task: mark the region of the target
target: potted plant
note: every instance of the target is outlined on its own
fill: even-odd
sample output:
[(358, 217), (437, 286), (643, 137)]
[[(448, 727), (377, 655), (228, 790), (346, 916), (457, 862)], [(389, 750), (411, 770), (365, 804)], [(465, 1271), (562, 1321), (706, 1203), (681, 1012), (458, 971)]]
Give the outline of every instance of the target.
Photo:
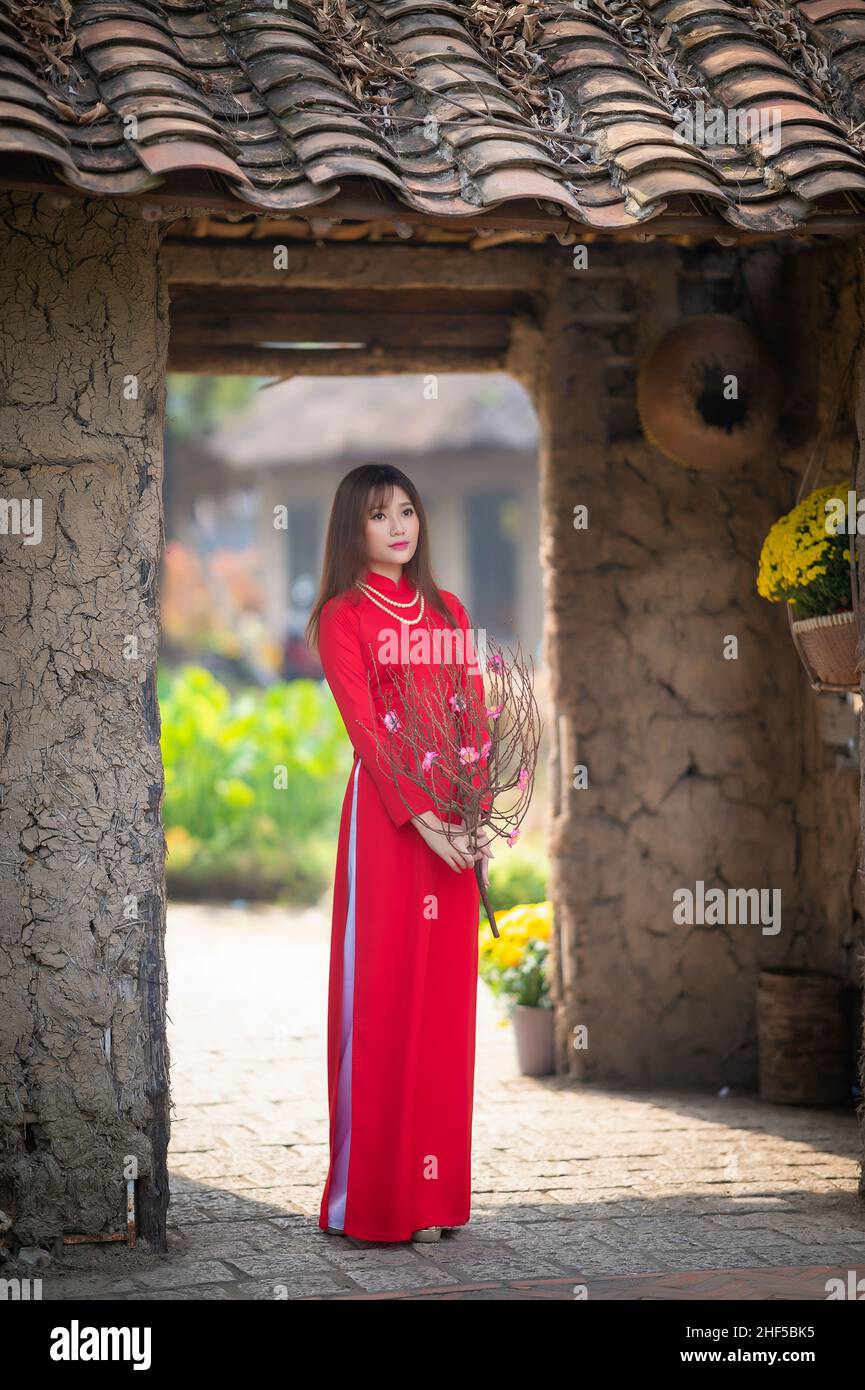
[(550, 995), (547, 963), (552, 925), (552, 905), (550, 901), (519, 905), (497, 915), (499, 936), (494, 938), (481, 934), (479, 942), (479, 973), (513, 1023), (516, 1041), (518, 1063), (521, 1074), (531, 1076), (549, 1075), (554, 1072), (553, 1012)]
[(859, 689), (858, 632), (852, 597), (851, 537), (847, 520), (849, 484), (845, 482), (814, 490), (772, 526), (762, 546), (757, 582), (758, 593), (771, 602), (786, 602), (794, 641), (816, 689), (844, 690)]

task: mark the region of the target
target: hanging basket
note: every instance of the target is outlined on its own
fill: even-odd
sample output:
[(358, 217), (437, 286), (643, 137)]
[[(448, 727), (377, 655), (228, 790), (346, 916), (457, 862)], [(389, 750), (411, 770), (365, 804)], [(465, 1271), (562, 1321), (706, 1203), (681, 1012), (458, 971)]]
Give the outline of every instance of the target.
[[(850, 565), (850, 610), (793, 620), (794, 603), (786, 603), (787, 617), (794, 646), (815, 691), (858, 691), (865, 662), (865, 652), (861, 653), (862, 632), (865, 628), (865, 615), (859, 592), (858, 511), (857, 523), (851, 528), (847, 554)], [(795, 494), (795, 506), (815, 487), (826, 460), (826, 453), (839, 417), (841, 403), (865, 337), (865, 324), (859, 327), (859, 333), (834, 391), (833, 407), (823, 426)], [(850, 464), (850, 484), (854, 490), (858, 480), (859, 438), (854, 431)]]
[[(839, 692), (860, 691), (861, 673), (865, 657), (859, 655), (859, 625), (860, 599), (858, 579), (859, 560), (858, 523), (849, 534), (849, 557), (851, 610), (794, 621), (791, 604), (785, 604), (792, 640), (814, 691)], [(852, 377), (855, 362), (865, 339), (865, 325), (863, 325), (835, 390), (833, 408), (825, 423), (800, 481), (796, 498), (797, 506), (816, 484), (825, 464), (825, 456), (837, 422), (842, 398)], [(853, 431), (850, 483), (856, 489), (860, 446), (858, 433)]]
[(858, 656), (858, 626), (855, 614), (850, 610), (828, 615), (792, 621), (791, 627), (796, 645), (814, 688), (821, 691), (859, 691), (861, 662)]

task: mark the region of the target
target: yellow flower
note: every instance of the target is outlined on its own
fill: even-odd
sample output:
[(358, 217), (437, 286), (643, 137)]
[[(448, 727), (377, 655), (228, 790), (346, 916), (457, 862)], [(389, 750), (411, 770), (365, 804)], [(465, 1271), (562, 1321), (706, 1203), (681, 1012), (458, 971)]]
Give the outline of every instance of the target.
[(200, 848), (200, 842), (191, 836), (185, 827), (179, 825), (170, 827), (165, 832), (166, 849), (172, 870), (179, 870), (188, 866), (194, 859)]
[(503, 950), (515, 947), (524, 948), (529, 940), (549, 940), (552, 929), (552, 904), (550, 900), (539, 903), (518, 905), (504, 912), (497, 914), (497, 924), (500, 934), (498, 943), (493, 939), (491, 944)]
[(764, 540), (759, 560), (756, 586), (759, 594), (770, 601), (796, 602), (798, 598), (807, 598), (809, 587), (815, 579), (828, 575), (829, 595), (822, 589), (819, 598), (831, 602), (832, 585), (844, 582), (838, 571), (840, 533), (836, 534), (827, 529), (828, 523), (827, 503), (831, 500), (838, 500), (846, 510), (849, 484), (841, 483), (815, 490), (790, 512), (777, 520)]

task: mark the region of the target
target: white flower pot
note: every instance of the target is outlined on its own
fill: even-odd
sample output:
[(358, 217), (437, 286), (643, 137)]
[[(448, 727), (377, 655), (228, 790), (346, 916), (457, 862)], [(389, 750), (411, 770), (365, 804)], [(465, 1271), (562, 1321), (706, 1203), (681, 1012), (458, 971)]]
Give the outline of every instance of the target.
[(521, 1075), (538, 1076), (554, 1074), (554, 1010), (547, 1007), (516, 1005), (511, 1013), (516, 1042), (518, 1065)]

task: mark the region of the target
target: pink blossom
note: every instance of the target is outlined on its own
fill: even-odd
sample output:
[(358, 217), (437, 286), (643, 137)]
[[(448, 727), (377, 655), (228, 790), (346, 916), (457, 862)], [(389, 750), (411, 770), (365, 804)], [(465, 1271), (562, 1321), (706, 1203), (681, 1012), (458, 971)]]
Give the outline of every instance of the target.
[(481, 757), (482, 759), (486, 758), (491, 747), (491, 740), (487, 737), (482, 744), (481, 753)]
[(511, 834), (507, 838), (507, 843), (509, 847), (513, 847), (520, 834), (519, 828), (515, 828)]
[(439, 756), (438, 753), (429, 750), (424, 756), (422, 763), (422, 769), (425, 774), (429, 772), (433, 761)]
[(388, 711), (383, 717), (383, 721), (388, 731), (392, 733), (401, 727), (400, 721), (397, 715), (394, 711)]
[(504, 702), (502, 702), (495, 707), (485, 707), (485, 711), (488, 717), (493, 718), (498, 718), (502, 712), (504, 707)]
[(460, 694), (452, 694), (449, 698), (448, 702), (454, 711), (459, 711), (465, 709), (465, 700)]
[(519, 773), (518, 780), (520, 788), (524, 790), (529, 780), (529, 771), (525, 768), (521, 768)]
[(503, 662), (501, 653), (493, 653), (487, 660), (486, 665), (488, 670), (502, 671), (503, 667)]
[(459, 748), (459, 760), (464, 765), (470, 764), (478, 761), (479, 756), (477, 748), (473, 746)]

